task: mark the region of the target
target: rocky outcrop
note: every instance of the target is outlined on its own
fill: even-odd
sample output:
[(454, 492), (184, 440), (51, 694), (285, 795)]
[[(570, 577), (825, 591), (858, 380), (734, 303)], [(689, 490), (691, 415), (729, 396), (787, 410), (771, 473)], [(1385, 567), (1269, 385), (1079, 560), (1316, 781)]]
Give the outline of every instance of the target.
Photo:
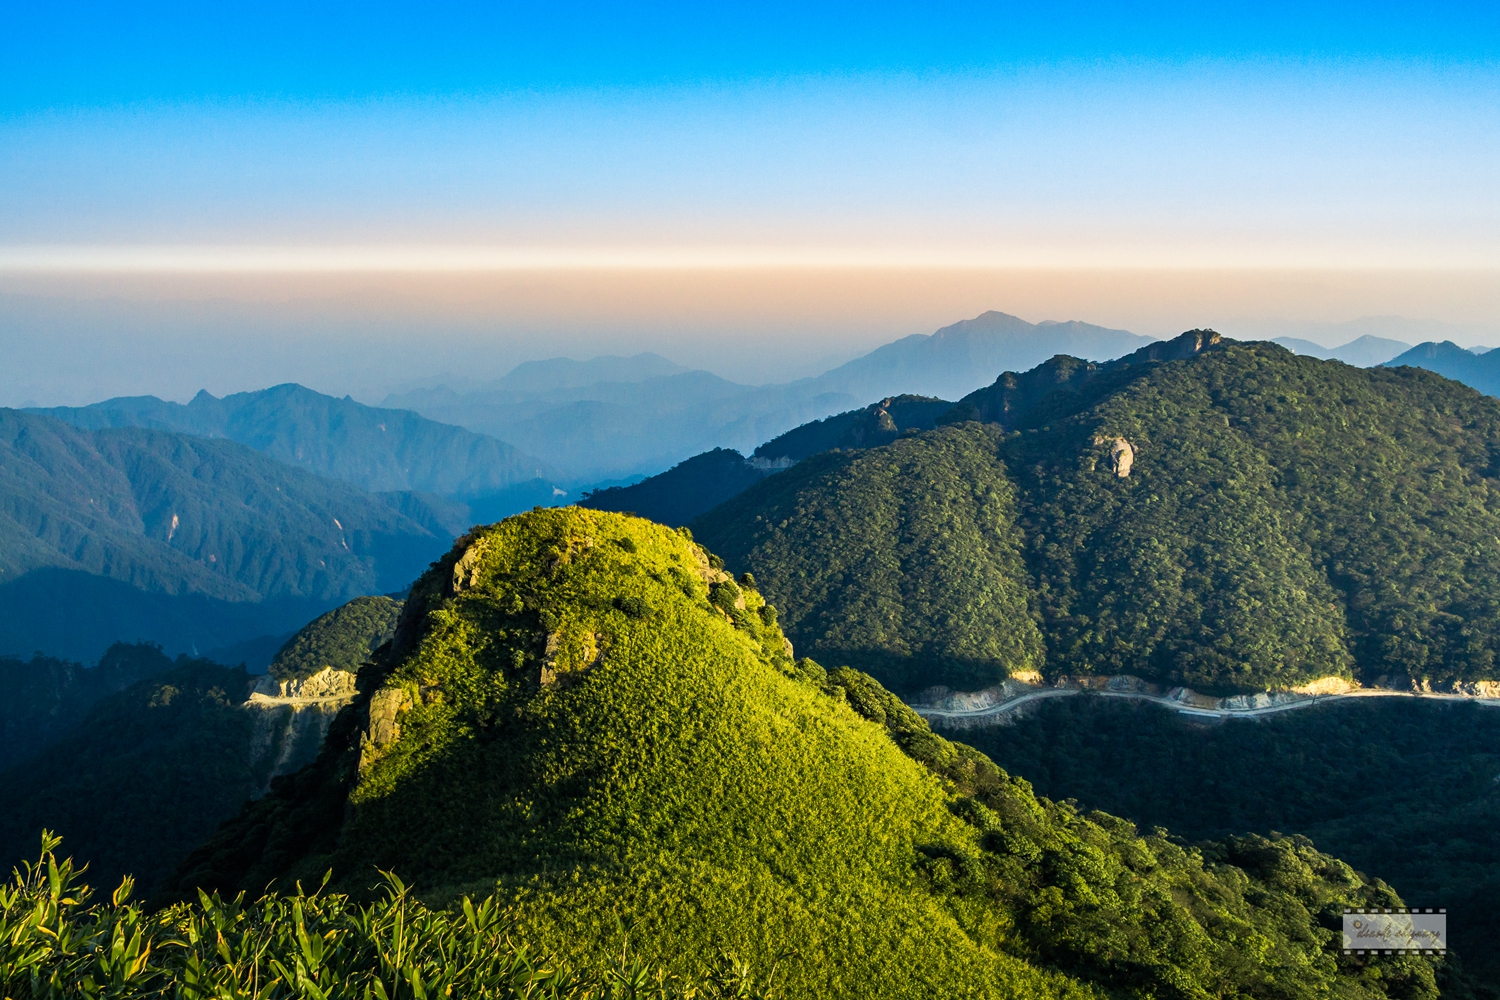
[(547, 687), (579, 680), (603, 661), (607, 647), (607, 638), (604, 634), (587, 631), (558, 630), (548, 633), (538, 679), (540, 686)]
[(401, 733), (399, 718), (401, 713), (411, 706), (412, 700), (410, 694), (402, 687), (386, 687), (373, 692), (368, 705), (368, 723), (360, 742), (360, 757), (357, 767), (361, 772), (379, 758), (384, 748), (399, 738)]
[(405, 690), (397, 687), (381, 688), (372, 695), (369, 707), (369, 723), (366, 734), (367, 740), (376, 747), (382, 747), (398, 739), (401, 731), (397, 716), (410, 705), (410, 698)]
[(454, 596), (478, 585), (480, 566), (489, 543), (487, 537), (482, 537), (470, 543), (460, 558), (455, 562), (450, 583), (450, 593)]
[(1109, 446), (1105, 461), (1107, 468), (1121, 478), (1128, 477), (1135, 460), (1135, 449), (1129, 441), (1122, 437), (1107, 438), (1101, 436), (1094, 439), (1095, 446)]
[(357, 696), (355, 675), (346, 671), (326, 668), (303, 680), (278, 680), (267, 673), (256, 683), (243, 707), (255, 716), (250, 748), (252, 766), (264, 775), (261, 795), (268, 791), (271, 779), (298, 770), (315, 760), (335, 716)]
[(251, 701), (325, 701), (333, 699), (351, 700), (356, 693), (356, 676), (349, 672), (326, 667), (311, 676), (300, 680), (278, 680), (269, 674), (262, 677), (252, 692)]

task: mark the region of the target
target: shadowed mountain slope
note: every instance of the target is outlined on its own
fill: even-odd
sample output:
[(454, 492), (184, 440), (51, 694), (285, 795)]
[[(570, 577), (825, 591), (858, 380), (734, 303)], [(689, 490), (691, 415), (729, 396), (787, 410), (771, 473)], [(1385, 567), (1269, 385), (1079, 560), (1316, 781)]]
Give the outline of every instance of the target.
[(6, 694), (0, 700), (0, 771), (12, 767), (64, 736), (82, 720), (94, 703), (141, 680), (172, 669), (173, 661), (154, 645), (117, 643), (108, 648), (95, 667), (86, 667), (82, 664), (39, 655), (27, 661), (12, 657), (0, 657), (0, 690)]
[[(766, 480), (696, 521), (693, 529), (736, 569), (753, 571), (770, 598), (789, 609), (783, 623), (791, 639), (817, 656), (864, 667), (907, 689), (958, 679), (951, 660), (911, 645), (906, 635), (953, 636), (947, 617), (986, 622), (980, 633), (1026, 630), (1014, 612), (997, 610), (998, 582), (981, 585), (975, 566), (988, 565), (1040, 628), (1046, 673), (1131, 673), (1211, 690), (1250, 690), (1291, 686), (1327, 676), (1450, 684), (1495, 678), (1500, 619), (1500, 507), (1493, 483), (1500, 468), (1500, 403), (1416, 369), (1363, 369), (1298, 357), (1274, 345), (1221, 342), (1216, 334), (1197, 331), (1104, 365), (1062, 357), (973, 393), (940, 419), (950, 426), (852, 456), (828, 455)], [(963, 475), (934, 471), (956, 447), (968, 458)], [(992, 547), (1013, 531), (1024, 571)], [(899, 551), (872, 588), (854, 567), (877, 565)], [(991, 684), (1009, 671), (997, 658), (986, 667)], [(1012, 505), (1015, 513), (987, 523), (980, 514)], [(1011, 671), (1032, 666), (1030, 656), (1011, 660)], [(993, 495), (1000, 506), (977, 505), (975, 497)], [(983, 423), (994, 426), (988, 445), (979, 435)]]
[(67, 836), (73, 856), (90, 864), (90, 881), (97, 885), (116, 885), (130, 873), (148, 893), (212, 830), (264, 785), (277, 760), (276, 747), (268, 745), (255, 754), (256, 717), (242, 708), (252, 679), (243, 671), (183, 658), (168, 669), (94, 702), (82, 722), (61, 738), (0, 775), (0, 864), (9, 867), (34, 854), (39, 831), (46, 828)]
[(431, 420), (409, 410), (372, 408), (352, 399), (327, 396), (293, 383), (217, 399), (203, 390), (186, 405), (150, 397), (121, 397), (82, 407), (61, 407), (28, 411), (48, 415), (86, 429), (141, 427), (233, 440), (286, 463), (375, 492), (409, 490), (440, 495), (479, 496), (558, 475), (547, 464), (495, 438)]
[(753, 464), (735, 450), (715, 449), (687, 460), (667, 471), (632, 485), (594, 491), (579, 501), (579, 506), (601, 510), (633, 513), (668, 526), (682, 525), (762, 479), (769, 470)]
[[(395, 591), (424, 567), (448, 542), (353, 486), (290, 467), (234, 442), (133, 428), (86, 431), (41, 415), (0, 409), (0, 649), (38, 649), (91, 660), (114, 639), (154, 638), (180, 650), (202, 641), (203, 647), (297, 627), (329, 606), (362, 594)], [(92, 622), (115, 618), (169, 631), (128, 631), (95, 637)], [(91, 602), (88, 615), (80, 615), (78, 601), (86, 592)], [(188, 599), (180, 614), (166, 597)], [(217, 620), (228, 632), (207, 627)]]
[(413, 588), (397, 636), (378, 669), (365, 672), (366, 698), (336, 722), (322, 758), (221, 829), (177, 874), (173, 891), (308, 879), (332, 865), (335, 884), (363, 888), (378, 864), (414, 881), (431, 898), (498, 886), (528, 939), (568, 957), (626, 919), (637, 947), (680, 972), (700, 968), (721, 948), (765, 969), (781, 954), (784, 997), (959, 995), (978, 997), (1168, 996), (1432, 996), (1431, 965), (1400, 958), (1372, 972), (1338, 955), (1333, 927), (1344, 904), (1396, 905), (1393, 894), (1298, 840), (1250, 838), (1184, 850), (1159, 834), (1141, 838), (1128, 822), (1043, 801), (972, 749), (936, 738), (910, 710), (864, 675), (793, 661), (753, 586), (733, 583), (687, 536), (640, 519), (572, 508), (532, 512), (471, 534)]
[(907, 430), (930, 429), (938, 417), (952, 407), (952, 402), (925, 397), (903, 396), (805, 424), (762, 444), (748, 460), (737, 451), (718, 449), (693, 457), (669, 470), (630, 486), (595, 491), (578, 502), (581, 507), (634, 513), (669, 526), (685, 524), (760, 481), (764, 477), (812, 455), (835, 448), (852, 450), (891, 442)]

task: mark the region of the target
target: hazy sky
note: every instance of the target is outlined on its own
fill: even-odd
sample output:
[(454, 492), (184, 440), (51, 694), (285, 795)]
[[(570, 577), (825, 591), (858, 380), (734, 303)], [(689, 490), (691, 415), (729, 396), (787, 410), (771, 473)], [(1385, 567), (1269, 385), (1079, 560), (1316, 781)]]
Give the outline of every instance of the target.
[(1471, 342), (1500, 329), (1500, 13), (1496, 4), (1012, 5), (446, 5), (260, 4), (10, 5), (0, 37), (0, 351), (16, 362), (0, 379), (0, 402), (79, 401), (96, 393), (226, 391), (288, 379), (368, 397), (404, 380), (474, 367), (492, 375), (527, 357), (652, 349), (750, 381), (801, 374), (881, 342), (996, 308), (1034, 319), (1082, 319), (1159, 335), (1195, 325), (1305, 324), (1392, 313), (1451, 324)]

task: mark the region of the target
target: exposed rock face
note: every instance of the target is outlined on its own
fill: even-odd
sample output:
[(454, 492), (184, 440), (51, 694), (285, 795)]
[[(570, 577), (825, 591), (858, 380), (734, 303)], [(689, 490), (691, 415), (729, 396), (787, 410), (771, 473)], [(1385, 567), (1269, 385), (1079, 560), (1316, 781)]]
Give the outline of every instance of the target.
[(547, 687), (561, 682), (576, 681), (603, 661), (607, 647), (607, 637), (601, 633), (585, 631), (560, 631), (551, 632), (547, 635), (544, 657), (539, 676), (540, 686)]
[(277, 699), (310, 700), (341, 699), (352, 699), (356, 692), (356, 674), (326, 666), (316, 674), (301, 680), (278, 680), (268, 673), (256, 684), (250, 701)]
[(1355, 689), (1355, 685), (1345, 677), (1329, 676), (1290, 689), (1293, 693), (1307, 695), (1343, 694)]
[(259, 764), (268, 758), (272, 759), (261, 794), (269, 790), (269, 779), (299, 770), (316, 758), (334, 718), (357, 695), (354, 673), (328, 667), (305, 679), (280, 681), (268, 674), (258, 680), (243, 708), (256, 714), (251, 743), (252, 764)]
[(1100, 436), (1094, 439), (1095, 446), (1108, 446), (1109, 450), (1106, 460), (1106, 466), (1120, 478), (1128, 477), (1133, 466), (1135, 458), (1135, 449), (1129, 441), (1122, 437), (1109, 438)]
[(468, 546), (464, 553), (454, 565), (451, 583), (451, 592), (455, 595), (478, 584), (480, 565), (488, 544), (486, 539), (482, 538)]
[(372, 694), (369, 710), (369, 726), (367, 732), (367, 740), (376, 747), (381, 747), (394, 741), (400, 736), (400, 726), (397, 720), (398, 714), (408, 707), (409, 698), (406, 692), (399, 688), (383, 688)]
[(347, 702), (338, 700), (295, 703), (288, 699), (253, 698), (243, 706), (255, 715), (255, 723), (250, 746), (252, 766), (260, 765), (269, 758), (271, 763), (258, 794), (269, 792), (270, 779), (300, 770), (316, 758), (334, 718)]

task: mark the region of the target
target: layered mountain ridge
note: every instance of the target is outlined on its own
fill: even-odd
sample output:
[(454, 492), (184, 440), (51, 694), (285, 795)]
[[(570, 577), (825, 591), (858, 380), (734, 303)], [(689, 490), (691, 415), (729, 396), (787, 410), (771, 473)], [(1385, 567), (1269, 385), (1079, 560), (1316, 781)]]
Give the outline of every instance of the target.
[(232, 441), (138, 428), (83, 430), (43, 415), (0, 409), (0, 650), (46, 650), (54, 654), (91, 660), (116, 639), (154, 638), (179, 650), (294, 629), (324, 610), (355, 596), (398, 590), (446, 547), (450, 536), (431, 531), (354, 486), (297, 469)]
[(1494, 484), (1500, 455), (1500, 402), (1416, 368), (1358, 369), (1196, 331), (1104, 365), (1061, 356), (1026, 373), (1006, 373), (938, 418), (943, 426), (870, 449), (829, 451), (765, 479), (692, 523), (694, 530), (735, 568), (753, 572), (771, 599), (788, 610), (782, 624), (794, 642), (817, 657), (862, 667), (907, 693), (937, 683), (972, 691), (1026, 668), (1049, 674), (1131, 674), (1223, 693), (1293, 686), (1327, 676), (1437, 684), (1496, 679), (1494, 596), (1500, 591), (1500, 509)]

